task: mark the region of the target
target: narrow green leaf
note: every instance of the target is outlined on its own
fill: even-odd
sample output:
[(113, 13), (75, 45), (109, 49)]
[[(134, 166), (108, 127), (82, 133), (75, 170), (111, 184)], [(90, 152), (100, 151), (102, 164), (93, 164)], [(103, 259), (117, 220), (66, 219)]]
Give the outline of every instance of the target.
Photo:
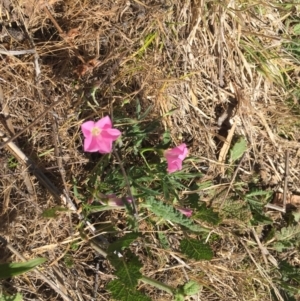
[(213, 256), (213, 252), (209, 245), (195, 239), (183, 239), (180, 243), (180, 247), (181, 251), (189, 257), (198, 260), (211, 260)]
[(58, 216), (57, 212), (65, 212), (69, 210), (63, 207), (55, 206), (55, 207), (47, 209), (43, 211), (42, 216), (46, 218), (54, 218)]
[(265, 190), (254, 190), (250, 192), (245, 196), (246, 198), (247, 199), (248, 199), (259, 196), (264, 196), (266, 198), (270, 198), (273, 194), (273, 192), (269, 190), (263, 191)]
[(149, 189), (139, 184), (135, 181), (133, 181), (133, 183), (136, 187), (137, 188), (141, 190), (143, 192), (145, 192), (150, 195), (159, 195), (160, 193), (156, 191)]
[(110, 292), (111, 292), (112, 296), (113, 299), (119, 301), (151, 301), (151, 299), (138, 291), (127, 286), (126, 283), (122, 283), (120, 280), (116, 279), (108, 283), (107, 287)]
[(197, 177), (202, 177), (203, 175), (203, 174), (199, 172), (200, 173), (187, 173), (179, 171), (178, 171), (175, 173), (170, 175), (170, 177), (178, 179), (184, 179), (188, 180), (189, 179), (193, 179)]
[(142, 115), (141, 115), (139, 119), (142, 120), (146, 118), (149, 114), (153, 108), (153, 105), (150, 105)]
[(166, 204), (161, 201), (158, 201), (153, 198), (150, 197), (146, 200), (146, 204), (149, 210), (150, 210), (157, 216), (166, 220), (169, 220), (173, 222), (183, 226), (193, 231), (198, 232), (208, 232), (208, 230), (204, 228), (193, 223), (192, 219), (190, 219), (185, 216), (177, 210), (172, 206)]
[(167, 184), (163, 179), (162, 181), (162, 186), (164, 197), (165, 200), (169, 200), (170, 199), (170, 195), (169, 188), (171, 186), (167, 185)]
[(262, 224), (265, 225), (271, 225), (273, 224), (273, 220), (264, 214), (260, 213), (263, 211), (256, 210), (252, 210), (252, 215), (253, 219), (251, 220), (251, 224), (254, 225)]
[(230, 151), (230, 163), (232, 163), (239, 159), (244, 153), (247, 149), (247, 142), (245, 138), (244, 137), (240, 137), (238, 141), (235, 143)]
[(29, 271), (38, 265), (39, 265), (45, 262), (47, 260), (44, 258), (37, 258), (21, 263), (12, 263), (0, 264), (0, 279), (10, 278), (10, 277), (22, 274)]
[(167, 149), (170, 145), (171, 141), (171, 135), (169, 131), (165, 131), (167, 132), (164, 132), (162, 136), (161, 141), (157, 146), (158, 149), (163, 148), (163, 149)]
[(219, 217), (218, 213), (213, 211), (211, 208), (207, 208), (205, 203), (201, 204), (194, 215), (195, 218), (205, 221), (211, 224), (216, 225), (220, 223), (221, 222), (221, 218)]

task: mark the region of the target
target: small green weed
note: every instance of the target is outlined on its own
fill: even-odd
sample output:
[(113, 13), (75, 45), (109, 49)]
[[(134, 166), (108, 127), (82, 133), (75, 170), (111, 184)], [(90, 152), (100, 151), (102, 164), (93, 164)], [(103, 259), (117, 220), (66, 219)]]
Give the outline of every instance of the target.
[[(185, 237), (180, 241), (180, 249), (182, 256), (196, 260), (211, 260), (213, 256), (213, 251), (205, 240), (210, 230), (200, 224), (203, 220), (209, 225), (216, 225), (222, 221), (217, 213), (200, 202), (196, 193), (184, 198), (181, 192), (199, 188), (195, 183), (196, 179), (201, 179), (202, 175), (189, 164), (194, 161), (191, 157), (181, 164), (188, 152), (185, 143), (169, 151), (170, 137), (168, 132), (161, 133), (159, 120), (146, 120), (151, 112), (150, 106), (143, 113), (138, 100), (136, 104), (135, 117), (128, 118), (118, 117), (116, 112), (115, 122), (122, 130), (122, 135), (116, 143), (116, 148), (122, 155), (113, 156), (105, 153), (100, 159), (87, 180), (87, 189), (90, 193), (89, 201), (84, 202), (83, 207), (87, 218), (91, 213), (116, 209), (126, 210), (127, 216), (124, 227), (133, 231), (122, 236), (118, 235), (117, 240), (109, 245), (106, 251), (108, 259), (115, 269), (115, 274), (118, 278), (108, 283), (108, 288), (115, 300), (132, 300), (133, 296), (137, 300), (151, 300), (136, 289), (139, 281), (147, 283), (174, 295), (175, 300), (179, 300), (200, 290), (200, 285), (194, 282), (185, 283), (178, 289), (170, 287), (153, 279), (143, 276), (141, 270), (143, 266), (138, 256), (133, 252), (131, 247), (134, 242), (145, 242), (145, 236), (139, 230), (139, 219), (135, 220), (134, 212), (132, 206), (135, 201), (139, 211), (139, 216), (143, 216), (149, 227), (158, 229), (162, 228), (167, 229), (170, 223), (175, 224), (177, 228), (185, 233)], [(164, 249), (169, 249), (170, 245), (166, 235), (158, 231), (158, 238)], [(241, 149), (237, 148), (232, 154), (234, 161), (240, 156)], [(152, 140), (157, 141), (156, 145), (149, 144)], [(195, 239), (193, 235), (199, 235), (200, 239)], [(76, 196), (80, 195), (75, 188)], [(119, 232), (114, 226), (112, 230)], [(120, 162), (118, 157), (123, 157)]]

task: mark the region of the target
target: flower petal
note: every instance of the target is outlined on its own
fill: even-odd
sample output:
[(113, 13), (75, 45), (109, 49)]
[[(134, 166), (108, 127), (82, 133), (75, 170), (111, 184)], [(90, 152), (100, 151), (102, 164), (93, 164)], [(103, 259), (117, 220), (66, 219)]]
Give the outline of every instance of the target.
[(182, 152), (179, 154), (179, 158), (182, 160), (184, 160), (188, 153), (188, 150), (185, 143), (182, 144), (176, 147)]
[(95, 122), (93, 121), (86, 121), (88, 122), (84, 122), (81, 126), (81, 129), (83, 133), (84, 137), (87, 137), (91, 135), (91, 132), (92, 130), (95, 126)]
[(182, 161), (177, 159), (177, 160), (168, 161), (168, 167), (167, 169), (168, 173), (172, 173), (174, 172), (182, 169)]
[(103, 129), (101, 133), (101, 136), (105, 139), (110, 139), (114, 141), (118, 139), (117, 138), (121, 135), (121, 133), (118, 129), (114, 129), (112, 128), (110, 129)]
[(101, 129), (107, 129), (112, 128), (112, 124), (111, 120), (109, 116), (105, 116), (95, 123), (95, 126)]
[(187, 156), (188, 150), (185, 143), (182, 144), (172, 149), (165, 151), (164, 155), (167, 161), (168, 167), (167, 169), (168, 173), (172, 173), (178, 170), (181, 170), (182, 168), (182, 162), (185, 158)]
[(104, 139), (101, 134), (100, 137), (97, 137), (97, 143), (98, 151), (103, 154), (110, 153), (111, 153), (112, 149), (112, 139)]
[(191, 217), (193, 212), (191, 209), (185, 208), (177, 208), (177, 210), (178, 210), (184, 215), (187, 217)]
[(96, 137), (94, 137), (91, 135), (90, 135), (86, 137), (84, 141), (84, 151), (89, 152), (95, 152), (99, 150), (98, 142), (97, 141)]

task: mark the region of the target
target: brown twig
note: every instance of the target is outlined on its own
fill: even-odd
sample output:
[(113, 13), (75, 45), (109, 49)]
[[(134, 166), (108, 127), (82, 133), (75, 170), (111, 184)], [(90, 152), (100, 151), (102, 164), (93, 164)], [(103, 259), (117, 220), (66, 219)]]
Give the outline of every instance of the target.
[(250, 258), (255, 265), (259, 273), (263, 278), (267, 280), (270, 285), (273, 289), (278, 299), (278, 300), (283, 301), (285, 301), (284, 300), (281, 295), (279, 291), (272, 281), (265, 271), (263, 271), (262, 267), (257, 263), (255, 259), (252, 255), (246, 244), (246, 243), (241, 240), (240, 241), (240, 242), (243, 246), (247, 252)]
[(36, 52), (36, 50), (35, 49), (19, 50), (6, 50), (0, 49), (0, 54), (9, 55), (18, 55), (31, 54), (35, 54)]
[(266, 265), (267, 267), (268, 265), (268, 261), (266, 255), (270, 254), (269, 253), (267, 249), (262, 245), (260, 240), (254, 228), (251, 228), (252, 233), (256, 241), (259, 248), (260, 248), (262, 256), (263, 256), (264, 261)]
[(238, 172), (242, 163), (244, 158), (245, 158), (247, 152), (245, 152), (242, 156), (238, 165), (234, 172), (233, 176), (227, 191), (222, 202), (220, 206), (220, 210), (222, 208), (232, 187), (235, 180)]
[[(58, 104), (62, 102), (63, 100), (63, 98), (53, 103), (40, 115), (35, 119), (28, 125), (19, 132), (12, 137), (8, 139), (4, 140), (6, 141), (0, 145), (0, 149), (4, 148), (7, 144), (11, 142), (17, 138), (25, 132), (36, 123), (40, 120), (51, 110)], [(4, 136), (3, 134), (2, 136)]]
[[(3, 122), (4, 127), (9, 131), (10, 135), (15, 135), (15, 132), (13, 124), (11, 119), (10, 114), (8, 107), (9, 106), (5, 104), (4, 99), (4, 95), (3, 90), (1, 84), (0, 87), (0, 105), (2, 105), (2, 111), (5, 118)], [(26, 187), (30, 198), (33, 198), (35, 194), (35, 190), (31, 180), (28, 172), (27, 167), (23, 166), (21, 174), (22, 174), (24, 181)]]
[(86, 63), (86, 62), (82, 56), (80, 54), (75, 44), (70, 41), (70, 40), (65, 38), (65, 34), (61, 28), (52, 15), (46, 4), (44, 7), (43, 7), (46, 13), (58, 31), (61, 37), (68, 43), (70, 47), (74, 50), (75, 54), (80, 61), (84, 64)]
[(285, 163), (285, 173), (284, 184), (283, 199), (283, 203), (284, 209), (286, 212), (286, 206), (287, 194), (287, 190), (289, 171), (289, 150), (286, 150)]
[[(4, 143), (8, 148), (16, 157), (20, 163), (28, 167), (29, 171), (32, 172), (39, 181), (50, 193), (56, 201), (61, 202), (68, 207), (68, 209), (77, 214), (79, 219), (83, 221), (83, 216), (78, 212), (75, 205), (69, 196), (66, 192), (61, 193), (52, 183), (41, 171), (19, 148), (15, 143), (9, 141), (9, 139), (4, 137), (4, 133), (0, 132), (0, 137), (5, 141)], [(89, 229), (94, 235), (95, 229), (88, 221), (86, 223)]]
[(283, 207), (278, 206), (274, 204), (268, 203), (270, 204), (265, 205), (266, 208), (273, 209), (283, 213), (286, 213), (286, 209), (287, 193), (288, 188), (287, 187), (288, 183), (289, 169), (289, 152), (287, 149), (285, 157), (285, 171), (284, 180), (283, 197)]
[(127, 175), (127, 174), (124, 167), (119, 155), (114, 146), (113, 145), (113, 150), (114, 154), (116, 157), (119, 163), (121, 171), (123, 175), (127, 188), (128, 194), (131, 200), (132, 200), (132, 204), (134, 216), (137, 221), (138, 219), (138, 209), (136, 204), (135, 199), (133, 196), (130, 185)]

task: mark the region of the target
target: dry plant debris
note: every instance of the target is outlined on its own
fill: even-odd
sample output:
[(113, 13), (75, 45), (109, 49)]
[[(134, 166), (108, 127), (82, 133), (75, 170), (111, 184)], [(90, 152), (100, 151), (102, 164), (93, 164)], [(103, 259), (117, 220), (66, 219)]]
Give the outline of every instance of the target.
[[(299, 134), (299, 43), (293, 30), (299, 21), (299, 1), (231, 1), (177, 0), (59, 1), (32, 0), (28, 1), (0, 0), (0, 128), (1, 136), (0, 151), (0, 234), (27, 260), (41, 255), (48, 260), (40, 271), (61, 290), (62, 295), (52, 289), (43, 278), (33, 272), (0, 282), (1, 290), (10, 294), (21, 292), (25, 300), (63, 300), (65, 295), (72, 300), (112, 300), (105, 284), (115, 278), (112, 267), (83, 236), (78, 227), (82, 218), (79, 211), (58, 211), (54, 219), (46, 219), (42, 214), (49, 208), (71, 208), (67, 201), (63, 203), (60, 193), (75, 202), (76, 210), (80, 208), (80, 202), (73, 190), (76, 180), (78, 191), (85, 189), (88, 176), (100, 157), (83, 153), (80, 126), (84, 120), (102, 117), (108, 114), (130, 118), (135, 113), (137, 99), (143, 111), (152, 106), (148, 121), (161, 118), (160, 133), (148, 143), (155, 146), (164, 130), (169, 129), (174, 144), (186, 143), (194, 159), (194, 168), (203, 173), (198, 184), (210, 182), (210, 186), (196, 191), (207, 206), (219, 212), (223, 219), (221, 224), (211, 229), (214, 256), (211, 261), (195, 261), (180, 257), (178, 246), (183, 235), (178, 227), (165, 232), (174, 249), (165, 250), (160, 247), (156, 234), (157, 229), (151, 224), (141, 221), (140, 230), (145, 233), (148, 243), (138, 243), (132, 247), (143, 264), (143, 274), (174, 287), (181, 285), (189, 279), (201, 284), (202, 290), (188, 300), (287, 300), (274, 279), (280, 279), (279, 270), (274, 267), (274, 263), (284, 260), (295, 267), (299, 267), (299, 245), (290, 246), (286, 252), (276, 253), (280, 246), (267, 239), (267, 229), (249, 224), (253, 216), (245, 206), (246, 199), (252, 200), (249, 191), (244, 191), (245, 198), (241, 197), (242, 183), (254, 184), (263, 191), (271, 190), (275, 192), (275, 205), (282, 199), (285, 165), (285, 153), (289, 151), (288, 204), (287, 215), (269, 209), (267, 214), (278, 226), (281, 236), (277, 236), (277, 241), (282, 243), (289, 212), (299, 216), (300, 171)], [(121, 210), (97, 214), (95, 224), (106, 231), (105, 225), (111, 223), (124, 228), (125, 213)], [(227, 159), (233, 146), (241, 136), (247, 141), (247, 152), (241, 162), (229, 165)], [(34, 163), (34, 168), (56, 187), (54, 192), (8, 147), (11, 141)], [(141, 283), (139, 289), (153, 300), (172, 300), (172, 296), (163, 291)], [(0, 263), (20, 260), (4, 246), (0, 245)], [(105, 234), (101, 243), (110, 244), (111, 235)]]

